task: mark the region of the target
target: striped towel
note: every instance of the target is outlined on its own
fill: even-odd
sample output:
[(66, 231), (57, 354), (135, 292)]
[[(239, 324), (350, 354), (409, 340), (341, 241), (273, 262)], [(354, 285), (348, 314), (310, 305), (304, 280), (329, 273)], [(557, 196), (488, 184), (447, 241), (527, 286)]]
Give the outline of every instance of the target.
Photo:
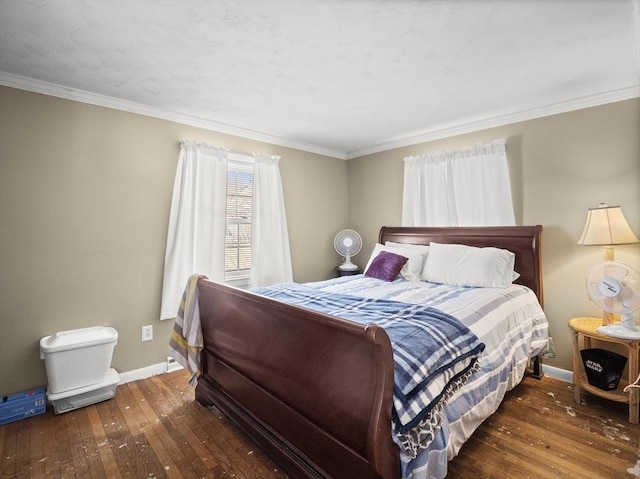
[(191, 376), (188, 384), (195, 385), (200, 367), (200, 353), (203, 347), (202, 329), (200, 324), (198, 279), (202, 278), (207, 279), (205, 275), (194, 274), (189, 277), (182, 297), (169, 343), (169, 356), (176, 360), (181, 366), (188, 370)]

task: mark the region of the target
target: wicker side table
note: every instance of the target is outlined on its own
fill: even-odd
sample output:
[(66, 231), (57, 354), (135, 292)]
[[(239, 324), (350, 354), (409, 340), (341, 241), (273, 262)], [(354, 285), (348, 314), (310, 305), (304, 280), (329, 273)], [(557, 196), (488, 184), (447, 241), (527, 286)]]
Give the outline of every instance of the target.
[[(629, 422), (633, 424), (639, 424), (639, 388), (631, 388), (627, 393), (623, 392), (624, 387), (637, 378), (639, 373), (639, 360), (640, 340), (626, 339), (617, 338), (599, 333), (596, 329), (602, 325), (602, 319), (597, 318), (580, 317), (569, 320), (568, 325), (572, 333), (573, 347), (573, 371), (574, 399), (576, 403), (580, 404), (581, 392), (585, 391), (598, 396), (615, 401), (629, 404)], [(624, 344), (628, 349), (628, 376), (626, 380), (622, 378), (617, 390), (606, 391), (589, 384), (581, 358), (579, 337), (582, 337), (583, 349), (590, 348), (592, 339), (613, 343)]]

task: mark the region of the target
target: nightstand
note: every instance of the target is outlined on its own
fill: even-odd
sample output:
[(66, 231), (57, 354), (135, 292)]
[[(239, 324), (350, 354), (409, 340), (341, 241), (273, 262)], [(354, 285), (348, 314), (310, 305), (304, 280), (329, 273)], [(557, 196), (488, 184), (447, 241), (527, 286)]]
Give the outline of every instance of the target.
[[(573, 371), (574, 399), (576, 403), (580, 404), (581, 391), (586, 391), (594, 395), (615, 401), (629, 404), (629, 422), (633, 424), (639, 424), (639, 388), (631, 388), (627, 393), (623, 392), (624, 387), (637, 378), (639, 371), (639, 360), (640, 340), (622, 339), (602, 334), (597, 331), (597, 327), (602, 326), (602, 319), (596, 318), (580, 317), (569, 320), (568, 325), (572, 333), (573, 347)], [(623, 344), (628, 348), (628, 376), (627, 381), (623, 378), (616, 390), (606, 391), (589, 384), (584, 369), (581, 357), (579, 339), (582, 335), (584, 349), (591, 348), (591, 340), (595, 339), (605, 342)]]
[(360, 274), (362, 273), (362, 269), (360, 268), (359, 268), (355, 270), (342, 270), (338, 267), (335, 268), (336, 272), (336, 276), (338, 277), (355, 275)]

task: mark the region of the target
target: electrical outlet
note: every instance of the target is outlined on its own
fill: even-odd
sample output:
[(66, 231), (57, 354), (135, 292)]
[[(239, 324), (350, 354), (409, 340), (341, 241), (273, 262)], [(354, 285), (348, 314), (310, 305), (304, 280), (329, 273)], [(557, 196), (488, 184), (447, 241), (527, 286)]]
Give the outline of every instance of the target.
[(153, 338), (153, 327), (152, 325), (142, 326), (142, 341), (151, 341)]

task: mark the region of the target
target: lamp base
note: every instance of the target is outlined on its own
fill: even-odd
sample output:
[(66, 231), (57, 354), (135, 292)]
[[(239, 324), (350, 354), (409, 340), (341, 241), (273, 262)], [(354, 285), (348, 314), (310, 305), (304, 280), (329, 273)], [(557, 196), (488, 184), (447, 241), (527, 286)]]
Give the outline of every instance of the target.
[(621, 315), (608, 312), (603, 312), (603, 325), (606, 326), (620, 323), (620, 316)]
[(603, 249), (604, 259), (606, 261), (614, 261), (615, 255), (615, 250), (613, 245), (603, 245)]

